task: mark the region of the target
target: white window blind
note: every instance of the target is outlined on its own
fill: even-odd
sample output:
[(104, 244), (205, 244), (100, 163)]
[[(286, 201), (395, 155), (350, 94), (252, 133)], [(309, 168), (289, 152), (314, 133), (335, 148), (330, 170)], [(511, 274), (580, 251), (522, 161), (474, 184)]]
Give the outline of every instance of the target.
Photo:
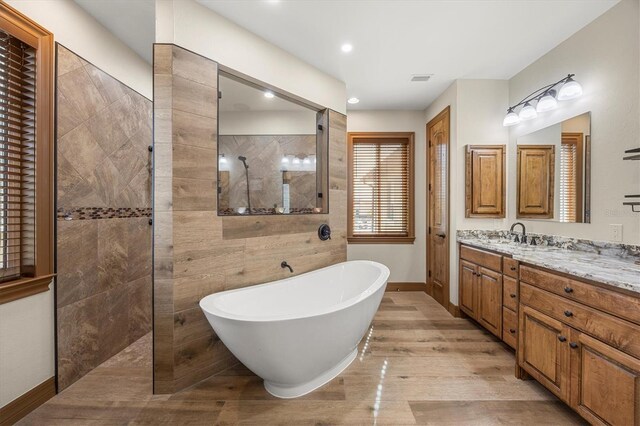
[(362, 236), (397, 237), (404, 237), (409, 236), (409, 198), (410, 162), (409, 143), (403, 140), (374, 140), (369, 139), (361, 141), (355, 140), (353, 144), (352, 197), (352, 233), (354, 237)]
[(22, 276), (33, 276), (35, 261), (35, 69), (36, 59), (35, 50), (7, 33), (0, 31), (0, 281), (4, 281)]

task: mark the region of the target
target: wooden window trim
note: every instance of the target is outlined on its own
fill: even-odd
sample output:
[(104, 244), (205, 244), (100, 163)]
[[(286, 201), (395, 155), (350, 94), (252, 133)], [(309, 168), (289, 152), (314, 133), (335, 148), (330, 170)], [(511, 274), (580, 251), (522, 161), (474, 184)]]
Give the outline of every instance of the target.
[(54, 41), (53, 34), (15, 9), (0, 1), (0, 28), (25, 43), (36, 49), (36, 175), (35, 226), (36, 230), (35, 253), (35, 271), (33, 277), (23, 277), (0, 284), (0, 304), (26, 297), (48, 290), (50, 282), (54, 276), (53, 242), (54, 198), (53, 184), (54, 180), (53, 147), (54, 128), (53, 89), (53, 63)]
[[(348, 132), (348, 139), (348, 231), (347, 240), (349, 244), (413, 244), (415, 240), (415, 142), (415, 132)], [(354, 171), (353, 162), (353, 148), (355, 139), (407, 139), (409, 147), (408, 153), (409, 165), (408, 194), (408, 236), (353, 236), (353, 175)]]

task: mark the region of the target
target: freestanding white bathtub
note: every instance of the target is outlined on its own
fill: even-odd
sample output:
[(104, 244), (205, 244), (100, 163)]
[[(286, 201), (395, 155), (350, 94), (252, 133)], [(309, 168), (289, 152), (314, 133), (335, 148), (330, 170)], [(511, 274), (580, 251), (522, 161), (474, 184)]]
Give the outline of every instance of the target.
[(200, 301), (200, 305), (213, 329), (228, 348), (243, 364), (263, 379), (266, 390), (273, 395), (282, 398), (293, 398), (304, 395), (325, 384), (342, 372), (356, 357), (358, 344), (368, 328), (378, 308), (387, 284), (390, 269), (379, 263), (368, 261), (351, 261), (338, 264), (282, 280), (240, 289), (211, 294)]

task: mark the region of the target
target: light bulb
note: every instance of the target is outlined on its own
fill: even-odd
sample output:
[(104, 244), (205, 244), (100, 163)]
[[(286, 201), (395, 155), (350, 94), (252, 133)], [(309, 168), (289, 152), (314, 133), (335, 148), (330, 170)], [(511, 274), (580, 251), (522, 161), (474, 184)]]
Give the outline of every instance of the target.
[(563, 85), (560, 89), (558, 96), (558, 100), (562, 100), (561, 101), (574, 99), (581, 96), (583, 92), (582, 86), (576, 81), (569, 77), (567, 81)]
[(520, 112), (519, 115), (520, 120), (524, 121), (533, 119), (537, 117), (537, 113), (535, 108), (528, 102), (526, 102), (524, 106)]
[(352, 97), (347, 100), (347, 102), (350, 104), (356, 104), (360, 102), (360, 100), (359, 99), (355, 97)]
[(293, 164), (300, 164), (300, 159), (296, 157), (293, 160)]
[(512, 126), (518, 124), (520, 121), (520, 117), (515, 113), (513, 108), (508, 108), (508, 112), (503, 121), (503, 126), (508, 127), (508, 126)]
[(227, 159), (226, 159), (224, 154), (222, 154), (219, 160), (220, 165), (221, 164), (225, 164), (227, 163)]
[(536, 106), (536, 111), (540, 113), (552, 110), (557, 108), (557, 101), (555, 97), (556, 93), (555, 90), (551, 90), (546, 92), (542, 98), (538, 102)]
[(307, 157), (306, 156), (303, 160), (303, 164), (310, 164), (311, 162), (309, 158)]
[(353, 49), (353, 45), (349, 44), (351, 43), (346, 43), (341, 46), (341, 48), (342, 52), (347, 53), (351, 52)]
[(283, 157), (281, 161), (282, 164), (287, 164), (289, 163), (289, 159), (287, 157)]

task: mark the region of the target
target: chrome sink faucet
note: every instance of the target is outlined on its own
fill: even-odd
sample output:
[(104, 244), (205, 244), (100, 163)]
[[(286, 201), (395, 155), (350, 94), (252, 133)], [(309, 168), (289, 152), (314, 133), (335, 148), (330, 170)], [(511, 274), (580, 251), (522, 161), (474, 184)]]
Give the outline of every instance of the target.
[[(510, 233), (515, 234), (514, 242), (519, 243), (526, 244), (527, 240), (526, 229), (524, 224), (520, 222), (516, 222), (510, 226)], [(522, 230), (521, 238), (519, 238), (518, 234), (514, 232), (514, 228), (518, 225), (519, 225), (521, 226)]]

